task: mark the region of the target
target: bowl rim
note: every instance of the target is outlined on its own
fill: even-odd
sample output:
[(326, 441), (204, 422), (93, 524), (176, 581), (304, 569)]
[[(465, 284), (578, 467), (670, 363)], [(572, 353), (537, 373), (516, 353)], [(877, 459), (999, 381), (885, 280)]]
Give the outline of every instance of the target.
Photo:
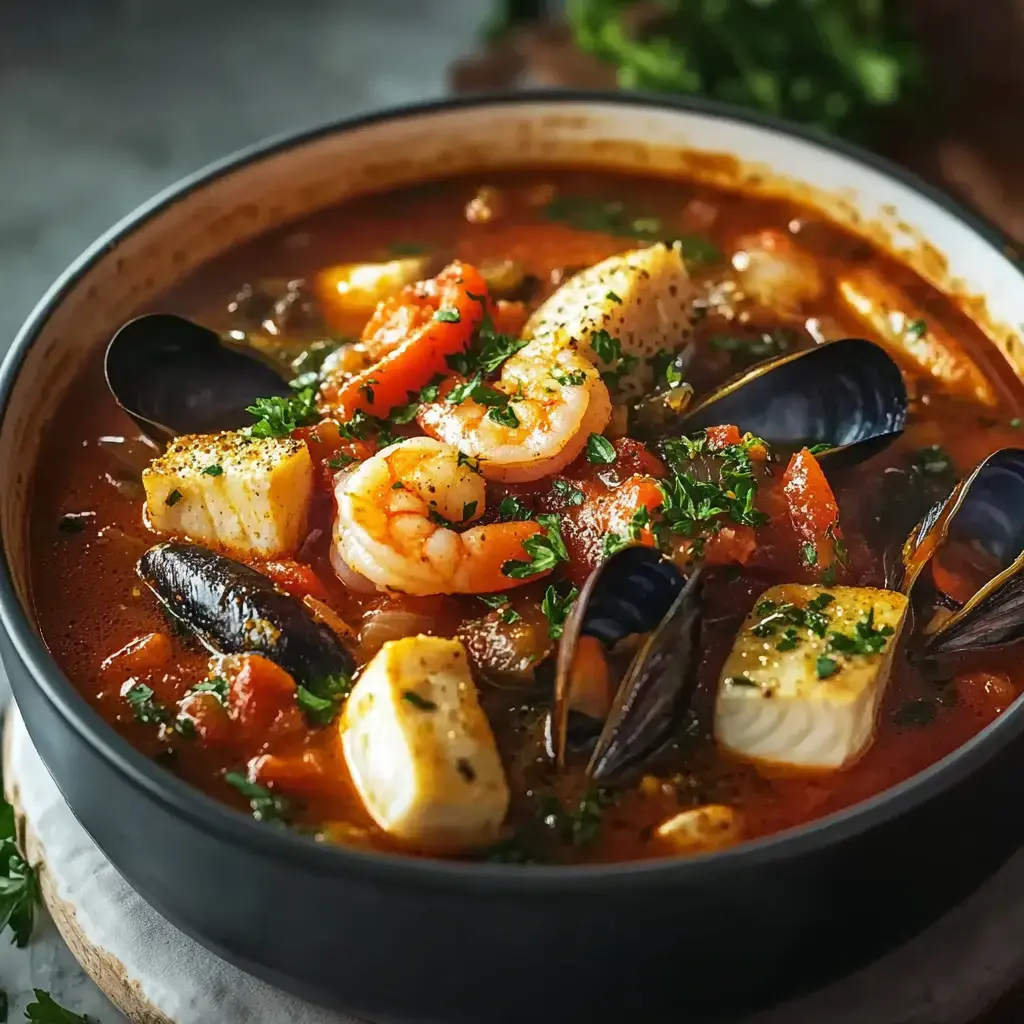
[[(816, 820), (725, 850), (689, 857), (587, 865), (524, 865), (442, 860), (328, 844), (291, 831), (267, 826), (203, 793), (138, 751), (93, 709), (65, 675), (36, 632), (15, 590), (5, 541), (0, 562), (0, 622), (16, 654), (46, 700), (91, 749), (135, 787), (179, 817), (229, 842), (247, 845), (254, 852), (323, 874), (347, 872), (377, 881), (410, 886), (519, 895), (569, 890), (577, 895), (627, 886), (682, 883), (699, 884), (724, 872), (756, 869), (759, 864), (808, 854), (876, 827), (918, 806), (966, 778), (1024, 732), (1024, 702), (1017, 702), (962, 746), (920, 772), (870, 798)], [(491, 106), (617, 105), (691, 113), (751, 125), (814, 145), (885, 176), (934, 203), (972, 233), (1005, 254), (1018, 249), (1008, 235), (914, 173), (855, 144), (785, 119), (700, 97), (623, 92), (548, 89), (476, 94), (405, 103), (270, 137), (213, 162), (172, 184), (122, 218), (83, 252), (55, 281), (28, 315), (0, 365), (0, 434), (26, 353), (66, 294), (117, 244), (178, 201), (241, 168), (295, 147), (364, 127), (439, 113)], [(1018, 269), (1024, 288), (1024, 266)]]

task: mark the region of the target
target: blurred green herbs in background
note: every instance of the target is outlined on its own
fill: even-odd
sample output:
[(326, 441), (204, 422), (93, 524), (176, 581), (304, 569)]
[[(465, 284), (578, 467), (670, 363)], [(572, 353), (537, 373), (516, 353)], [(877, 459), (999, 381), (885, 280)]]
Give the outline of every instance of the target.
[[(619, 85), (624, 88), (702, 95), (810, 124), (855, 141), (870, 143), (876, 139), (889, 111), (921, 116), (927, 89), (922, 56), (904, 15), (907, 5), (903, 0), (660, 0), (636, 3), (631, 0), (565, 0), (565, 14), (579, 48), (616, 67)], [(522, 23), (530, 13), (543, 13), (544, 4), (507, 0), (491, 25)]]

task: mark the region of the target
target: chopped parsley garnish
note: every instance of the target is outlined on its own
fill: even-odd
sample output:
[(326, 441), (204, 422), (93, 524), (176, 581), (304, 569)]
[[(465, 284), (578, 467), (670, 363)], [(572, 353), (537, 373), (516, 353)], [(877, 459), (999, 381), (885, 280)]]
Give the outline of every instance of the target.
[(136, 682), (125, 694), (127, 700), (137, 721), (144, 724), (163, 724), (168, 718), (168, 711), (156, 698), (153, 689), (144, 683)]
[(599, 434), (591, 433), (586, 441), (586, 456), (588, 461), (595, 464), (607, 465), (613, 463), (616, 458), (616, 453), (613, 445), (608, 439)]
[(522, 617), (512, 606), (508, 597), (500, 594), (494, 595), (477, 595), (478, 600), (497, 612), (501, 621), (507, 624), (512, 624), (521, 621)]
[(413, 690), (405, 690), (402, 695), (402, 699), (418, 710), (425, 712), (433, 712), (438, 709), (438, 705), (433, 701), (422, 696), (417, 692)]
[(375, 378), (370, 378), (357, 389), (363, 393), (368, 403), (373, 403), (375, 394), (372, 385), (379, 383), (379, 381)]
[(587, 381), (586, 373), (581, 370), (577, 371), (569, 371), (559, 368), (552, 369), (551, 375), (555, 382), (563, 386), (581, 386)]
[(178, 489), (173, 489), (167, 496), (164, 503), (168, 506), (174, 506), (182, 499), (183, 495)]
[(190, 693), (212, 693), (223, 705), (228, 700), (229, 686), (227, 679), (218, 676), (209, 678), (198, 683), (190, 688)]
[(544, 532), (536, 534), (524, 540), (522, 546), (529, 556), (529, 560), (509, 560), (502, 565), (501, 570), (504, 575), (514, 579), (524, 579), (551, 570), (561, 562), (569, 561), (569, 557), (561, 533), (561, 520), (559, 514), (543, 514), (536, 517)]
[(457, 405), (469, 399), (488, 407), (488, 418), (500, 424), (514, 429), (519, 426), (519, 420), (510, 404), (514, 397), (483, 382), (482, 373), (477, 373), (471, 378), (461, 382), (451, 389), (447, 396), (447, 403)]
[(554, 585), (549, 585), (546, 591), (540, 608), (548, 621), (548, 634), (553, 639), (558, 639), (562, 637), (566, 620), (579, 593), (578, 589), (574, 587), (564, 596), (560, 596)]
[(346, 453), (339, 452), (327, 460), (327, 466), (332, 469), (339, 470), (345, 468), (358, 460), (355, 457)]
[(761, 360), (782, 355), (788, 352), (797, 339), (795, 333), (784, 329), (770, 332), (763, 332), (755, 336), (749, 335), (735, 335), (724, 333), (714, 334), (708, 340), (707, 344), (716, 350), (754, 360)]
[(679, 248), (685, 261), (692, 265), (708, 265), (721, 263), (724, 258), (722, 251), (712, 240), (703, 236), (693, 235), (684, 235), (676, 238), (673, 244)]
[(915, 451), (912, 457), (912, 467), (924, 475), (944, 477), (953, 475), (955, 471), (951, 457), (938, 444)]
[(88, 519), (93, 517), (95, 513), (89, 512), (84, 513), (68, 513), (62, 516), (58, 522), (58, 528), (62, 533), (69, 534), (77, 534), (82, 532), (85, 528), (86, 523)]
[(623, 353), (619, 339), (613, 337), (604, 329), (590, 332), (588, 339), (594, 353), (609, 369), (601, 373), (602, 379), (610, 390), (614, 391), (620, 384), (622, 377), (633, 372), (638, 364), (637, 357), (627, 353)]
[(397, 257), (405, 257), (422, 255), (428, 252), (428, 248), (419, 243), (411, 242), (394, 242), (388, 245), (388, 253)]
[(223, 776), (225, 781), (241, 793), (248, 800), (254, 819), (263, 822), (286, 821), (289, 807), (288, 801), (260, 784), (252, 782), (242, 773), (228, 770)]
[(576, 805), (568, 808), (556, 797), (550, 794), (541, 798), (538, 804), (538, 812), (541, 820), (561, 841), (577, 847), (590, 845), (599, 837), (606, 808), (615, 801), (610, 791), (599, 789), (584, 795)]
[(457, 453), (457, 466), (461, 467), (464, 466), (468, 468), (473, 472), (480, 473), (480, 460), (476, 458), (467, 455), (460, 451)]
[(324, 726), (331, 723), (353, 687), (353, 680), (348, 674), (341, 672), (310, 681), (308, 686), (298, 686), (296, 690), (296, 701), (309, 723), (315, 726)]
[(477, 329), (472, 343), (468, 349), (447, 357), (446, 361), (449, 367), (464, 377), (494, 373), (507, 359), (527, 345), (527, 340), (495, 331), (493, 322), (487, 309), (485, 296), (469, 296), (480, 302), (483, 310), (483, 317)]
[(758, 687), (759, 684), (745, 675), (729, 676), (725, 681), (727, 685), (746, 687)]
[(793, 650), (797, 647), (800, 641), (796, 627), (790, 627), (785, 630), (783, 638), (776, 643), (776, 649), (781, 652)]
[(555, 479), (552, 484), (552, 492), (570, 506), (577, 506), (582, 505), (585, 499), (584, 493), (579, 489), (567, 481), (562, 479)]
[(440, 308), (434, 313), (433, 318), (435, 321), (447, 323), (459, 323), (461, 319), (459, 310), (454, 308)]
[(521, 425), (518, 417), (509, 403), (505, 405), (491, 408), (488, 412), (488, 418), (501, 425), (512, 429), (516, 429)]
[(5, 927), (11, 928), (13, 944), (22, 949), (28, 944), (34, 925), (37, 906), (42, 902), (36, 869), (24, 859), (17, 844), (17, 833), (13, 807), (0, 794), (0, 931)]
[(216, 477), (223, 474), (223, 467), (217, 464), (213, 464), (207, 467), (201, 472), (205, 475)]
[(809, 453), (813, 455), (817, 455), (830, 450), (834, 446), (824, 443), (820, 443), (809, 446), (808, 449)]
[(913, 320), (908, 323), (905, 329), (905, 334), (910, 338), (914, 340), (918, 340), (924, 337), (928, 330), (927, 322), (919, 318)]
[(674, 387), (683, 382), (684, 377), (680, 367), (678, 354), (661, 349), (647, 360), (652, 370), (656, 384), (662, 380), (670, 387)]
[(820, 655), (816, 660), (816, 670), (819, 679), (825, 679), (830, 677), (837, 671), (838, 665), (837, 660), (825, 655)]
[(620, 296), (613, 291), (609, 290), (606, 295), (607, 299), (620, 305), (623, 301)]
[(888, 640), (894, 633), (893, 627), (887, 625), (877, 629), (874, 624), (874, 608), (868, 611), (863, 619), (855, 625), (853, 636), (834, 632), (829, 637), (830, 650), (849, 655), (874, 655), (882, 652)]
[(1022, 419), (1019, 417), (1014, 417), (1009, 421), (1009, 425), (1011, 429), (1019, 429), (1022, 424)]
[(651, 524), (651, 517), (650, 512), (646, 506), (642, 506), (633, 515), (628, 525), (624, 536), (611, 531), (605, 535), (602, 551), (603, 558), (607, 558), (621, 550), (639, 542), (642, 530)]
[(472, 501), (464, 503), (462, 511), (462, 521), (470, 520), (475, 514), (477, 509), (478, 503), (477, 501)]
[(802, 546), (801, 553), (801, 559), (803, 564), (808, 567), (812, 567), (816, 565), (818, 560), (817, 546), (811, 542), (805, 542)]
[(291, 397), (274, 397), (257, 399), (255, 403), (246, 410), (258, 419), (243, 431), (251, 437), (263, 438), (276, 437), (281, 438), (288, 437), (298, 427), (310, 425), (319, 418), (316, 402), (316, 390), (312, 387), (304, 387)]
[(937, 710), (935, 702), (924, 698), (920, 698), (907, 701), (893, 712), (892, 717), (893, 723), (900, 727), (921, 727), (929, 724), (936, 718)]
[(460, 757), (456, 761), (456, 769), (460, 775), (467, 783), (471, 783), (475, 781), (477, 776), (472, 764), (468, 758)]
[(625, 238), (629, 237), (647, 240), (656, 240), (661, 236), (662, 226), (659, 219), (651, 217), (631, 217), (622, 202), (617, 200), (603, 201), (599, 199), (582, 196), (557, 196), (546, 205), (544, 212), (549, 220), (565, 224), (577, 230), (599, 233)]
[(519, 497), (508, 495), (503, 498), (498, 507), (498, 517), (500, 522), (528, 520), (533, 518), (533, 512)]

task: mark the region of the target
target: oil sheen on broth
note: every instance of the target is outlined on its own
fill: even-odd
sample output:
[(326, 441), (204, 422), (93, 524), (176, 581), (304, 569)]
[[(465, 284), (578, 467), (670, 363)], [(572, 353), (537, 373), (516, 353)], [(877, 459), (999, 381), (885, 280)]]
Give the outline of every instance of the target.
[[(105, 389), (99, 354), (55, 413), (36, 477), (32, 526), (35, 601), (45, 641), (76, 686), (119, 732), (170, 770), (243, 811), (354, 846), (520, 863), (613, 861), (691, 854), (785, 830), (878, 793), (951, 752), (1000, 714), (1019, 694), (1020, 660), (1005, 647), (925, 660), (901, 594), (885, 591), (890, 556), (930, 504), (991, 452), (1018, 444), (1019, 387), (967, 316), (905, 267), (801, 207), (674, 181), (547, 170), (451, 180), (355, 201), (276, 231), (204, 268), (153, 307), (194, 319), (292, 366), (295, 399), (262, 405), (254, 437), (186, 438), (158, 456)], [(647, 741), (619, 734), (615, 770), (591, 779), (585, 769), (625, 668), (646, 637), (578, 640), (563, 691), (569, 737), (561, 767), (550, 756), (556, 657), (568, 614), (593, 570), (631, 545), (662, 552), (677, 590), (698, 566), (694, 651), (657, 684), (675, 695)], [(690, 430), (685, 415), (726, 380), (758, 364), (846, 338), (867, 338), (900, 365), (910, 403), (905, 430), (881, 451), (847, 466), (820, 457), (820, 436), (773, 446), (750, 433), (762, 409)], [(257, 569), (352, 655), (356, 678), (300, 678), (254, 651), (213, 656), (184, 623), (170, 619), (136, 567), (146, 550), (164, 541), (194, 544)], [(937, 622), (988, 577), (969, 551), (926, 567), (931, 588), (947, 595)], [(176, 550), (192, 572), (194, 548), (169, 548), (146, 564), (165, 577)], [(824, 363), (814, 386), (825, 392), (856, 372)], [(608, 569), (614, 599), (641, 602)]]

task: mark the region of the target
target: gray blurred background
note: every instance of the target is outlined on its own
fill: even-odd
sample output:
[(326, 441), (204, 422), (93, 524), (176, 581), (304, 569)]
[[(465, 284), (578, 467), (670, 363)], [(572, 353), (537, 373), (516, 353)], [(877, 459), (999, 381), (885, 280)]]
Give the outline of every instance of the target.
[(61, 270), (101, 232), (161, 188), (206, 163), (265, 136), (383, 106), (443, 94), (446, 65), (469, 50), (492, 5), (488, 0), (38, 0), (33, 3), (0, 0), (0, 351), (8, 345), (25, 315)]

